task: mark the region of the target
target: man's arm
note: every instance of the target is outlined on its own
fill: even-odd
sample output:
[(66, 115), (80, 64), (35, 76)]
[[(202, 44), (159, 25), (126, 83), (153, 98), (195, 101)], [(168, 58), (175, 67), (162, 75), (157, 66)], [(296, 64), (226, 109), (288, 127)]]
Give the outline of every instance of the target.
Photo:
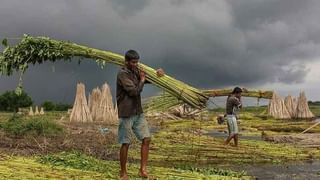
[(234, 106), (238, 108), (242, 108), (242, 104), (240, 99), (236, 97), (234, 97), (233, 102)]
[(142, 92), (144, 84), (145, 83), (143, 79), (139, 82), (138, 86), (136, 86), (133, 82), (128, 76), (126, 73), (122, 72), (118, 74), (118, 81), (122, 86), (125, 90), (126, 91), (127, 91), (130, 96), (137, 96)]
[[(158, 77), (161, 77), (165, 75), (165, 73), (163, 69), (161, 68), (160, 68), (156, 70), (156, 73)], [(145, 84), (151, 84), (151, 82), (146, 79), (145, 82)], [(142, 69), (142, 71), (143, 71), (143, 70)]]

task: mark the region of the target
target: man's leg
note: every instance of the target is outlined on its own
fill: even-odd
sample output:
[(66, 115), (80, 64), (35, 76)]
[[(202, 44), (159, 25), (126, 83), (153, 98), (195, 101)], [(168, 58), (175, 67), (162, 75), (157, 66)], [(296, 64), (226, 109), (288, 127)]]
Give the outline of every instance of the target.
[(126, 163), (127, 163), (127, 159), (129, 146), (131, 141), (130, 139), (130, 135), (132, 124), (132, 120), (129, 118), (120, 118), (119, 120), (118, 137), (118, 141), (121, 145), (119, 156), (120, 156), (120, 179), (122, 180), (126, 180), (128, 179)]
[(120, 168), (121, 166), (120, 176), (121, 180), (127, 180), (128, 178), (127, 173), (127, 169), (126, 165), (127, 161), (128, 150), (129, 148), (129, 144), (122, 144), (121, 148), (120, 149)]
[(149, 147), (151, 139), (149, 138), (144, 138), (141, 145), (141, 162), (140, 166), (139, 175), (143, 177), (148, 177), (147, 170), (147, 164), (149, 151)]
[(235, 134), (234, 137), (234, 141), (236, 148), (238, 145), (238, 134)]
[(147, 164), (149, 151), (149, 147), (151, 139), (151, 135), (149, 130), (148, 123), (144, 117), (142, 113), (141, 115), (137, 115), (135, 120), (133, 124), (133, 132), (135, 133), (136, 137), (142, 141), (141, 148), (141, 162), (139, 172), (139, 176), (147, 178), (148, 177), (147, 170)]
[(230, 141), (231, 141), (234, 136), (233, 131), (233, 124), (231, 123), (234, 123), (230, 120), (230, 116), (227, 116), (227, 124), (229, 135), (227, 139), (225, 140), (224, 144), (227, 145), (228, 145)]
[(233, 137), (234, 139), (234, 135), (232, 134), (230, 134), (227, 139), (226, 139), (224, 144), (226, 145), (230, 144), (229, 143), (232, 139)]

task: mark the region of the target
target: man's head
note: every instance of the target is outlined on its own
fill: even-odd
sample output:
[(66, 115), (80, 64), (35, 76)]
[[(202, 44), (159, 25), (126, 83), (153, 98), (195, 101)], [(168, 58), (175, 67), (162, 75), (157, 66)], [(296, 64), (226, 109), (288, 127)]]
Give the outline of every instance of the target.
[(138, 63), (140, 58), (139, 53), (134, 50), (128, 50), (125, 54), (125, 65), (128, 67), (126, 68), (133, 69), (137, 68)]
[(238, 97), (241, 97), (241, 93), (243, 92), (241, 88), (239, 87), (235, 87), (232, 92), (232, 95), (233, 93), (236, 97), (240, 98)]

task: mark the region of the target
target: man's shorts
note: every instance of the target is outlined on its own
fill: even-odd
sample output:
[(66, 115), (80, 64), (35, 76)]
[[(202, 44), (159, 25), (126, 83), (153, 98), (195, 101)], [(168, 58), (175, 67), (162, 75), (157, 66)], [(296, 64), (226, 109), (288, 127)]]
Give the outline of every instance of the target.
[(236, 117), (235, 115), (227, 115), (226, 118), (227, 118), (227, 122), (229, 134), (230, 135), (238, 134), (239, 130), (238, 132), (238, 127)]
[(147, 121), (145, 119), (143, 114), (138, 115), (132, 116), (128, 118), (119, 118), (120, 123), (119, 121), (118, 136), (118, 142), (121, 144), (130, 144), (133, 140), (133, 133), (139, 140), (143, 140), (145, 138), (149, 138), (151, 137)]

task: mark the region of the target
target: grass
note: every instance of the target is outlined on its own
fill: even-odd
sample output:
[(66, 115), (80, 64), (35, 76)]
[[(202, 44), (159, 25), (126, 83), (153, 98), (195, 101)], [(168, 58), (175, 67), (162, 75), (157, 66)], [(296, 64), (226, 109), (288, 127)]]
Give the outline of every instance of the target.
[(320, 117), (320, 107), (319, 109), (320, 106), (318, 105), (310, 105), (309, 107), (312, 112), (313, 112), (315, 116)]
[[(226, 130), (226, 124), (219, 125), (216, 120), (216, 116), (224, 110), (219, 111), (209, 111), (202, 120), (169, 120), (163, 119), (159, 122), (160, 126), (159, 131), (153, 134), (149, 157), (149, 170), (151, 175), (161, 179), (252, 179), (244, 171), (236, 172), (228, 169), (233, 166), (239, 166), (247, 164), (274, 163), (278, 164), (297, 161), (313, 159), (320, 159), (320, 149), (314, 149), (302, 148), (288, 144), (275, 144), (270, 142), (242, 139), (240, 135), (240, 144), (239, 148), (223, 145), (224, 138), (207, 136), (204, 132), (212, 130), (221, 131)], [(5, 158), (3, 161), (0, 155), (0, 177), (7, 179), (21, 179), (21, 177), (29, 179), (118, 179), (119, 163), (117, 159), (107, 161), (98, 159), (76, 152), (63, 152), (56, 154), (51, 154), (39, 157), (21, 157), (17, 156)], [(256, 136), (260, 137), (262, 131), (266, 132), (273, 135), (284, 134), (295, 134), (305, 129), (314, 123), (306, 120), (276, 120), (264, 115), (265, 107), (250, 107), (243, 109), (240, 113), (241, 122), (240, 126), (242, 136)], [(128, 166), (130, 179), (138, 179), (137, 172), (139, 168), (140, 152), (140, 143), (137, 142), (130, 145)], [(44, 119), (51, 121), (60, 119), (65, 113), (50, 112), (46, 114)], [(0, 123), (3, 129), (3, 124), (8, 122), (6, 118), (10, 118), (10, 114), (5, 113), (1, 113), (0, 119)], [(117, 154), (119, 149), (119, 144), (109, 145), (108, 152)], [(309, 132), (320, 133), (320, 126), (319, 125)], [(317, 112), (320, 108), (320, 106), (310, 108), (313, 112)], [(22, 121), (29, 121), (25, 119)]]
[[(118, 173), (119, 167), (118, 161), (107, 161), (99, 160), (89, 156), (76, 152), (63, 152), (58, 154), (52, 155), (48, 155), (36, 158), (31, 158), (27, 159), (23, 158), (13, 158), (8, 161), (8, 164), (4, 163), (0, 163), (0, 169), (6, 169), (11, 163), (15, 163), (16, 167), (18, 166), (23, 169), (28, 170), (23, 164), (26, 160), (36, 171), (41, 167), (41, 171), (48, 171), (46, 178), (61, 178), (65, 177), (59, 173), (62, 172), (66, 172), (67, 177), (75, 177), (78, 179), (86, 179), (90, 174), (92, 179), (118, 179)], [(206, 168), (208, 169), (190, 168), (167, 168), (152, 166), (149, 170), (150, 175), (159, 179), (230, 179), (251, 179), (251, 177), (244, 174), (244, 172), (238, 173), (231, 171), (226, 171), (218, 169), (214, 169)], [(137, 175), (138, 165), (133, 163), (129, 163), (128, 167), (129, 171), (129, 175), (131, 179), (140, 179)], [(56, 170), (59, 170), (59, 172), (55, 172), (57, 176), (50, 177), (51, 173), (49, 173)], [(32, 175), (26, 172), (23, 173), (31, 176), (32, 178)], [(6, 174), (0, 170), (0, 176), (1, 173)], [(83, 172), (78, 174), (78, 171)], [(89, 174), (87, 175), (83, 173), (85, 173)]]
[[(300, 148), (289, 145), (277, 144), (261, 141), (245, 140), (241, 140), (239, 148), (228, 146), (224, 146), (223, 143), (224, 139), (220, 138), (215, 138), (184, 131), (177, 130), (176, 132), (160, 132), (153, 136), (152, 150), (150, 153), (150, 158), (153, 164), (168, 164), (168, 166), (185, 164), (203, 166), (211, 165), (228, 164), (264, 163), (278, 163), (299, 160), (305, 160), (310, 158), (310, 156), (318, 158), (320, 157), (320, 151), (316, 150), (313, 152)], [(139, 158), (138, 148), (136, 152), (132, 152), (131, 156)]]
[[(161, 126), (161, 130), (152, 137), (152, 149), (150, 153), (151, 164), (156, 165), (162, 165), (168, 167), (180, 166), (184, 164), (194, 167), (207, 167), (211, 165), (215, 166), (223, 164), (225, 165), (267, 163), (282, 163), (290, 161), (294, 161), (307, 160), (311, 158), (320, 159), (320, 149), (307, 149), (288, 144), (275, 144), (270, 142), (251, 140), (240, 139), (240, 147), (237, 148), (223, 145), (224, 138), (212, 137), (203, 134), (207, 131), (213, 130), (218, 131), (226, 131), (226, 124), (219, 125), (216, 120), (216, 116), (222, 111), (211, 111), (204, 115), (206, 120), (163, 120), (160, 122)], [(241, 129), (240, 134), (243, 136), (250, 136), (261, 137), (262, 130), (269, 134), (295, 134), (302, 131), (312, 125), (314, 122), (307, 120), (278, 120), (262, 115), (265, 111), (266, 107), (250, 107), (243, 109), (240, 114), (241, 123), (239, 127)], [(139, 159), (139, 144), (130, 151), (130, 156)], [(319, 125), (309, 132), (320, 133), (320, 126)]]
[(37, 162), (35, 158), (27, 157), (10, 157), (5, 160), (0, 160), (0, 179), (11, 179), (15, 180), (26, 179), (33, 179), (37, 180), (48, 179), (108, 179), (108, 175), (102, 173), (77, 169), (55, 166), (45, 165), (41, 163)]
[(63, 130), (62, 126), (59, 125), (53, 121), (49, 119), (42, 116), (27, 117), (14, 114), (15, 115), (11, 116), (8, 120), (0, 122), (0, 129), (1, 129), (6, 133), (10, 135), (17, 136), (22, 136), (27, 135), (38, 136), (42, 135), (49, 136), (55, 136), (60, 134), (64, 131)]

